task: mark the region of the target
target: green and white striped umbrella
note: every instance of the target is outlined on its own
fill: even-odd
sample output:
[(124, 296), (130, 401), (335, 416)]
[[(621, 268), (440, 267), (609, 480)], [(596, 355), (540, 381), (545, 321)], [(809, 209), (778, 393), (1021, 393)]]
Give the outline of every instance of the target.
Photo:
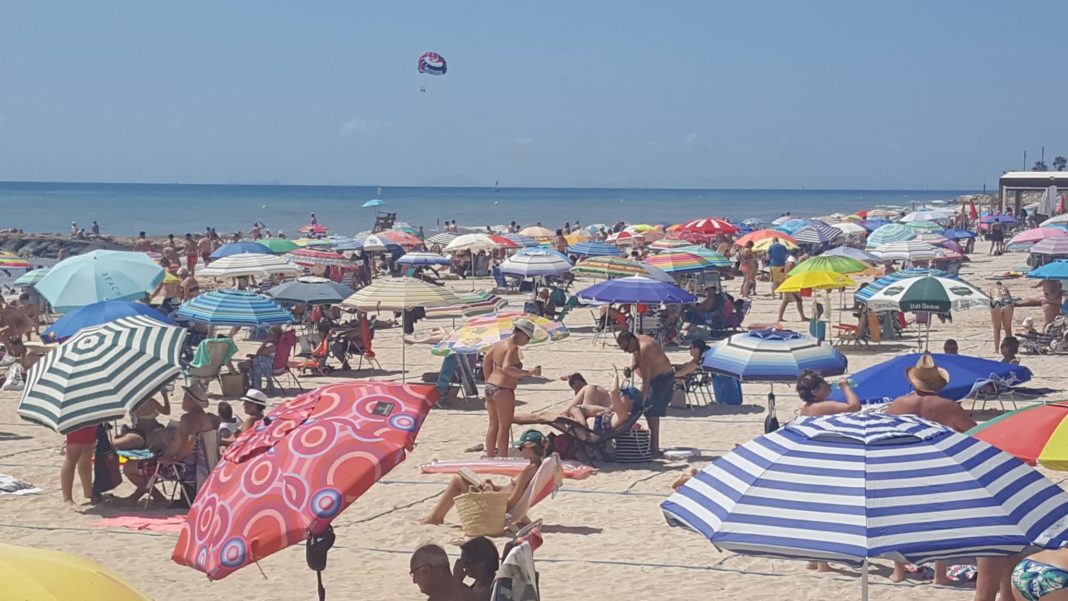
[(28, 271), (13, 282), (14, 286), (28, 286), (36, 284), (48, 274), (50, 268), (39, 268)]
[(83, 329), (39, 361), (29, 370), (23, 395), (17, 411), (23, 419), (44, 425), (63, 434), (104, 422), (119, 419), (134, 410), (165, 383), (180, 374), (179, 357), (186, 334), (185, 329), (167, 325), (145, 316), (131, 316), (98, 326)]
[(989, 298), (981, 291), (965, 281), (937, 276), (922, 276), (899, 280), (878, 291), (867, 300), (868, 310), (875, 311), (897, 310), (904, 312), (930, 312), (943, 313), (953, 310), (961, 310), (989, 306)]
[(868, 236), (866, 244), (869, 249), (885, 244), (893, 242), (905, 241), (914, 239), (917, 235), (914, 231), (902, 224), (893, 223), (881, 226), (875, 230)]

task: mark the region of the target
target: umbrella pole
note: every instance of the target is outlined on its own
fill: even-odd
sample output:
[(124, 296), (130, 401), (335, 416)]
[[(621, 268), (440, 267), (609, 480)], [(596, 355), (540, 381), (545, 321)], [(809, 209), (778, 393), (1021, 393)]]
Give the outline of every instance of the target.
[(862, 567), (861, 596), (862, 601), (868, 601), (869, 595), (869, 563), (867, 558), (865, 556)]
[(406, 383), (406, 347), (407, 345), (404, 338), (403, 326), (402, 328), (402, 337), (401, 341), (402, 349), (402, 383)]

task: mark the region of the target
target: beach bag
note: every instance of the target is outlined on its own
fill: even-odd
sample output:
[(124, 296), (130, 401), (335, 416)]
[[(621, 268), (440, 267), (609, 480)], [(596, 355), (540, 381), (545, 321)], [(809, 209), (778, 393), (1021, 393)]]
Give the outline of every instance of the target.
[(6, 375), (6, 378), (1, 388), (5, 391), (18, 391), (23, 389), (24, 385), (24, 372), (20, 363), (13, 363), (9, 368)]
[(561, 459), (569, 460), (578, 460), (577, 446), (573, 437), (568, 434), (560, 433), (562, 434), (550, 434), (549, 437), (548, 453), (557, 453)]
[(712, 375), (712, 386), (715, 400), (717, 404), (730, 405), (742, 405), (742, 391), (740, 382), (737, 378), (721, 375)]
[(119, 458), (109, 439), (106, 426), (100, 424), (97, 428), (94, 458), (92, 489), (94, 495), (100, 495), (119, 486), (122, 481), (122, 473), (120, 467)]
[(613, 440), (615, 461), (626, 463), (639, 463), (652, 461), (651, 433), (644, 429), (632, 429), (618, 436)]
[(469, 537), (488, 536), (496, 536), (504, 532), (509, 492), (482, 491), (472, 488), (471, 491), (455, 497), (454, 502), (465, 535)]

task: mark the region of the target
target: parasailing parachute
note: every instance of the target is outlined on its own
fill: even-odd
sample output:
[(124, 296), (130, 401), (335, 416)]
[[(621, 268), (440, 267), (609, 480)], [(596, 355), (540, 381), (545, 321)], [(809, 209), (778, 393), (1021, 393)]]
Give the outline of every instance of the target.
[(424, 52), (418, 59), (417, 65), (419, 73), (437, 76), (446, 74), (447, 69), (447, 65), (445, 60), (442, 56), (435, 52)]

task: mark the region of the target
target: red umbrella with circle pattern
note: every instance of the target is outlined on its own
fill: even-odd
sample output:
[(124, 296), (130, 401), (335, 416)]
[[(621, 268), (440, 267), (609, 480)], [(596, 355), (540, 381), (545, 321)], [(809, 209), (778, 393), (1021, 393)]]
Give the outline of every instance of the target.
[(264, 425), (241, 435), (226, 451), (197, 496), (184, 523), (171, 559), (206, 573), (210, 579), (217, 580), (286, 547), (326, 533), (333, 519), (405, 458), (437, 394), (434, 386), (355, 381), (328, 385), (292, 399), (269, 413)]

